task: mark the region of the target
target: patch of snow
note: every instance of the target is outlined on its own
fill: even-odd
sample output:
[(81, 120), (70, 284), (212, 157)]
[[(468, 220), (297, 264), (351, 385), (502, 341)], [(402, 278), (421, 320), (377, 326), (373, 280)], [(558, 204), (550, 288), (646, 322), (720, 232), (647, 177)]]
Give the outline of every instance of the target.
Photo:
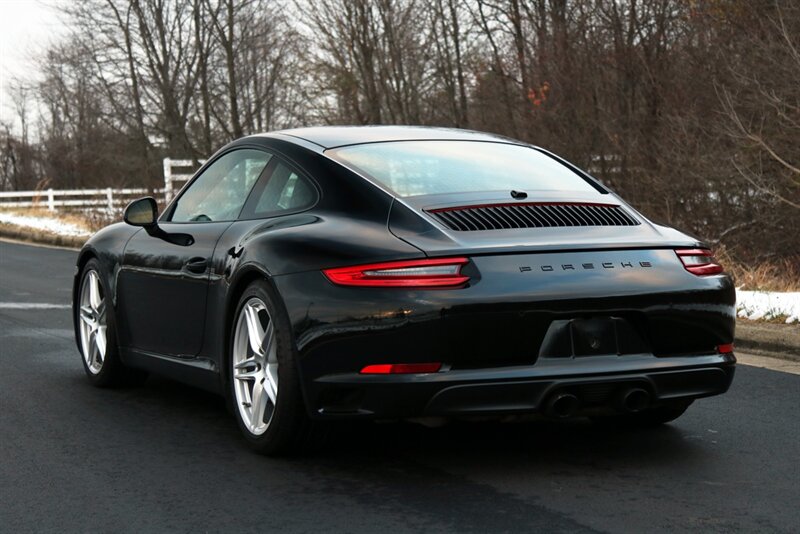
[(787, 324), (800, 323), (800, 292), (778, 292), (756, 291), (747, 291), (736, 289), (737, 301), (737, 316), (753, 320), (768, 319), (784, 315), (788, 317), (784, 320)]
[(13, 213), (0, 212), (0, 223), (6, 223), (42, 231), (54, 234), (66, 236), (83, 237), (91, 234), (91, 231), (74, 224), (65, 222), (55, 217), (21, 215)]

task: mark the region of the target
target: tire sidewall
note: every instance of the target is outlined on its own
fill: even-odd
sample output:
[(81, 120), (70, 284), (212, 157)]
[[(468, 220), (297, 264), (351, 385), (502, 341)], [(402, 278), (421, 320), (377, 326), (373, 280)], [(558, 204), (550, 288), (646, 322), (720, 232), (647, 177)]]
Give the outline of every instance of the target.
[[(300, 395), (296, 367), (296, 350), (291, 335), (291, 330), (288, 317), (277, 294), (266, 281), (259, 280), (250, 284), (241, 295), (232, 316), (229, 330), (228, 351), (225, 363), (226, 367), (227, 384), (226, 389), (230, 408), (244, 437), (251, 446), (260, 452), (269, 453), (284, 449), (294, 435), (302, 409), (302, 401)], [(252, 434), (243, 421), (237, 403), (233, 370), (233, 350), (237, 324), (245, 302), (256, 296), (266, 305), (270, 320), (274, 323), (278, 364), (278, 392), (276, 405), (270, 422), (265, 432), (260, 435)]]
[[(121, 365), (117, 343), (115, 315), (104, 273), (97, 259), (92, 258), (84, 266), (81, 277), (74, 314), (74, 320), (79, 327), (78, 334), (81, 360), (86, 375), (94, 385), (101, 386), (109, 385), (116, 380), (121, 370)], [(97, 273), (105, 302), (106, 324), (106, 353), (100, 371), (96, 373), (92, 373), (86, 361), (82, 339), (80, 332), (80, 300), (88, 277), (88, 273), (93, 270)]]

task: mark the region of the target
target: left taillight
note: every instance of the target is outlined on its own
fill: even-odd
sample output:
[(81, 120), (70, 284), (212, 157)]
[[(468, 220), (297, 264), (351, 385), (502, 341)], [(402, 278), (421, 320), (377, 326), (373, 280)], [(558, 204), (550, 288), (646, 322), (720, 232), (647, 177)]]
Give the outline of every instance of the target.
[(718, 274), (723, 272), (723, 268), (716, 260), (712, 252), (707, 249), (677, 249), (676, 253), (681, 261), (686, 270), (693, 274), (700, 276)]
[(461, 273), (462, 267), (470, 261), (466, 258), (440, 258), (378, 263), (347, 267), (327, 269), (322, 271), (330, 281), (338, 285), (370, 287), (435, 288), (439, 287), (448, 288), (462, 286), (469, 281), (469, 277)]

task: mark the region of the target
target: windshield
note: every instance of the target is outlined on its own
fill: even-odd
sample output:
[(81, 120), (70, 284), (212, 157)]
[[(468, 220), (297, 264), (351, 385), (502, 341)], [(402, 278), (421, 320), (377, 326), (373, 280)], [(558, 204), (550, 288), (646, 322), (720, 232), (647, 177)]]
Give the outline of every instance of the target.
[(488, 142), (462, 141), (400, 141), (355, 145), (329, 151), (332, 157), (379, 182), (399, 196), (405, 197), (446, 193), (459, 193), (502, 190), (541, 191), (585, 191), (596, 192), (595, 188), (580, 176), (554, 159), (532, 148), (516, 145)]

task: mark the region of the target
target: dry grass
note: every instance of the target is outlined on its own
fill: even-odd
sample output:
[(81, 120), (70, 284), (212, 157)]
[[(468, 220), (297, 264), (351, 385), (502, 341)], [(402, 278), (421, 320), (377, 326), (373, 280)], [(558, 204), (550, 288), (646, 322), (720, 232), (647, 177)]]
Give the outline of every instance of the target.
[(110, 216), (103, 213), (90, 212), (86, 213), (81, 213), (65, 214), (70, 220), (74, 219), (76, 221), (80, 220), (84, 226), (87, 226), (93, 233), (108, 225), (122, 220), (122, 216), (121, 212), (115, 216)]
[(772, 324), (785, 325), (788, 315), (782, 314), (767, 317), (757, 320), (752, 320), (745, 318), (737, 317), (737, 321), (745, 321), (750, 324), (768, 323)]
[(744, 290), (791, 292), (800, 291), (800, 253), (787, 258), (764, 261), (750, 265), (739, 262), (724, 249), (721, 248), (715, 252), (718, 259), (733, 278), (737, 287)]

